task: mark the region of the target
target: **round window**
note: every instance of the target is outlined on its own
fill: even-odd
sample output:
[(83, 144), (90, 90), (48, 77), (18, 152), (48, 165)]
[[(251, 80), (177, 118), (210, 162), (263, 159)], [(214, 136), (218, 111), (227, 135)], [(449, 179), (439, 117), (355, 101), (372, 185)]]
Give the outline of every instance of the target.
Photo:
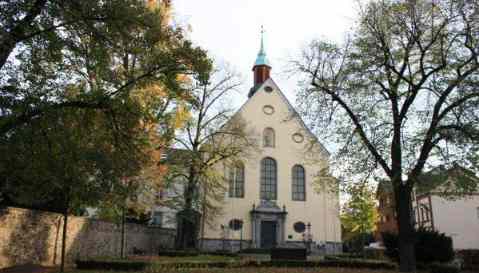
[(267, 92), (270, 93), (273, 91), (273, 88), (269, 86), (267, 86), (263, 89)]
[(293, 134), (292, 138), (294, 142), (299, 143), (303, 142), (304, 140), (304, 139), (303, 135), (299, 133), (294, 133), (296, 134)]
[(236, 231), (236, 230), (240, 230), (242, 228), (243, 222), (242, 220), (238, 219), (233, 219), (231, 220), (230, 220), (229, 224), (229, 228)]
[(295, 232), (299, 233), (303, 233), (304, 232), (306, 227), (304, 223), (300, 221), (301, 222), (296, 222), (293, 226), (293, 227), (295, 231)]
[(263, 107), (263, 112), (268, 115), (272, 115), (274, 112), (275, 111), (273, 106), (269, 105), (267, 105)]

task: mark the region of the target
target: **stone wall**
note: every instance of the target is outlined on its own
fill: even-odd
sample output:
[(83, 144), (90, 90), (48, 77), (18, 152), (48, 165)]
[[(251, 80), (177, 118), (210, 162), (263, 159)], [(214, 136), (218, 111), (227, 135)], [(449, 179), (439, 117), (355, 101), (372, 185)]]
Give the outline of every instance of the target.
[[(0, 209), (0, 268), (29, 263), (48, 265), (58, 265), (60, 261), (63, 224), (63, 219), (61, 214), (8, 207)], [(72, 217), (68, 219), (66, 250), (66, 261), (71, 264), (76, 258), (103, 257), (118, 257), (120, 253), (121, 239), (121, 227), (113, 223), (82, 217)], [(137, 248), (149, 254), (157, 254), (160, 248), (172, 248), (174, 244), (174, 238), (175, 234), (173, 230), (150, 227), (136, 224), (125, 224), (125, 249), (127, 254), (133, 254), (133, 249)]]

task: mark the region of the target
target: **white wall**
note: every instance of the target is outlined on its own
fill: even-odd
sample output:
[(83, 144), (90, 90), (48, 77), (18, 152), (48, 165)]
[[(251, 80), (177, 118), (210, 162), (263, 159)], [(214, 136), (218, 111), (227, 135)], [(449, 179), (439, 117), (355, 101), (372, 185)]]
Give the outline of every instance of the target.
[(432, 202), (434, 221), (434, 225), (437, 230), (446, 234), (447, 235), (452, 237), (454, 249), (479, 249), (479, 217), (478, 213), (479, 203), (479, 195), (475, 195), (473, 196), (453, 201), (444, 199), (438, 196), (432, 196)]

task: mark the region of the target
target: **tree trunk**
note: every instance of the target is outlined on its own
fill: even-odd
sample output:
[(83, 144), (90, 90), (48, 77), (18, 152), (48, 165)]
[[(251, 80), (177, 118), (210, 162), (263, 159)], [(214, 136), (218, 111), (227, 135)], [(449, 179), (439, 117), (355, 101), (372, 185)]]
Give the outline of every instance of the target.
[(188, 242), (191, 242), (193, 238), (191, 238), (193, 233), (191, 229), (193, 224), (192, 224), (194, 219), (192, 219), (193, 215), (192, 213), (193, 209), (193, 197), (195, 189), (195, 184), (196, 174), (193, 166), (190, 166), (189, 175), (184, 194), (185, 198), (185, 204), (184, 202), (183, 212), (182, 216), (180, 229), (178, 235), (179, 239), (178, 246), (182, 249), (186, 249), (188, 246)]
[(415, 239), (414, 228), (412, 220), (411, 199), (411, 195), (412, 191), (410, 186), (404, 185), (400, 185), (395, 188), (396, 209), (399, 231), (399, 254), (400, 272), (416, 272), (415, 244)]
[(61, 257), (61, 261), (60, 272), (64, 273), (65, 261), (66, 243), (67, 236), (67, 232), (68, 214), (68, 209), (65, 209), (63, 217), (64, 218), (63, 227), (62, 242)]
[(123, 206), (122, 210), (121, 221), (121, 241), (120, 254), (120, 258), (123, 259), (124, 257), (125, 238), (125, 209)]

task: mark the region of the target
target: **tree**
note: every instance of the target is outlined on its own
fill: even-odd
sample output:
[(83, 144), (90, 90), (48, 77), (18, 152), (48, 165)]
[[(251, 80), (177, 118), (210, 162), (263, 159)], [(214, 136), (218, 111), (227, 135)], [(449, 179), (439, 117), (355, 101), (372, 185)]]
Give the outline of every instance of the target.
[(177, 246), (181, 248), (192, 247), (197, 247), (196, 240), (198, 236), (200, 217), (202, 226), (219, 212), (218, 201), (220, 203), (225, 191), (223, 169), (218, 167), (219, 163), (233, 162), (247, 153), (247, 149), (252, 146), (254, 142), (245, 128), (245, 124), (239, 116), (233, 116), (233, 110), (225, 105), (226, 100), (230, 95), (240, 84), (235, 75), (225, 70), (218, 70), (213, 72), (208, 80), (196, 79), (192, 82), (189, 100), (191, 103), (190, 116), (183, 128), (179, 130), (175, 138), (176, 146), (182, 150), (177, 152), (168, 166), (168, 179), (170, 184), (174, 185), (183, 180), (183, 195), (174, 206), (182, 208), (177, 218), (178, 224)]
[(393, 186), (399, 225), (400, 249), (400, 270), (406, 272), (415, 271), (414, 241), (411, 206), (411, 193), (414, 186), (422, 183), (417, 178), (424, 171), (440, 164), (451, 165), (456, 161), (465, 166), (477, 169), (478, 136), (479, 64), (479, 6), (473, 1), (427, 0), (405, 1), (373, 1), (361, 7), (358, 26), (347, 41), (341, 45), (323, 41), (313, 41), (305, 50), (301, 58), (295, 62), (296, 68), (304, 77), (304, 87), (298, 97), (305, 115), (319, 128), (329, 128), (322, 131), (324, 137), (334, 137), (340, 145), (335, 158), (341, 161), (342, 174), (356, 174), (375, 175), (389, 179)]
[[(0, 36), (0, 135), (8, 134), (12, 130), (48, 112), (66, 108), (107, 109), (113, 100), (128, 96), (132, 90), (160, 81), (170, 96), (176, 97), (181, 94), (178, 78), (182, 75), (206, 71), (210, 68), (210, 62), (203, 50), (192, 46), (190, 41), (184, 39), (182, 30), (163, 23), (165, 19), (160, 9), (148, 9), (143, 0), (75, 1), (64, 1), (46, 0), (24, 1), (18, 0), (1, 3), (0, 24), (2, 28)], [(83, 90), (74, 96), (64, 96), (70, 85), (83, 86)]]
[[(357, 185), (352, 185), (345, 191), (350, 197), (343, 207), (341, 215), (341, 223), (344, 229), (343, 240), (348, 240), (360, 236), (361, 238), (361, 249), (363, 249), (365, 244), (365, 235), (372, 233), (375, 229), (375, 225), (377, 221), (378, 215), (376, 208), (375, 194), (368, 184), (361, 184)], [(347, 238), (344, 238), (345, 234)]]
[[(137, 128), (139, 112), (135, 111), (134, 104), (125, 103), (117, 106), (121, 108), (121, 118), (104, 111), (91, 111), (83, 109), (70, 109), (59, 112), (50, 113), (32, 121), (29, 125), (18, 128), (11, 133), (8, 138), (0, 138), (0, 148), (2, 155), (0, 162), (0, 176), (5, 183), (5, 192), (10, 198), (14, 198), (17, 202), (33, 204), (56, 199), (57, 207), (64, 215), (61, 264), (61, 271), (64, 267), (65, 255), (65, 244), (67, 233), (68, 215), (73, 211), (86, 206), (94, 206), (103, 198), (122, 185), (121, 178), (135, 175), (141, 167), (148, 159), (143, 152), (142, 145), (148, 145), (143, 141), (145, 133)], [(116, 130), (122, 131), (120, 135)]]
[[(104, 198), (119, 199), (132, 189), (123, 181), (135, 181), (135, 189), (142, 188), (145, 174), (156, 166), (152, 154), (170, 138), (171, 127), (176, 121), (176, 115), (183, 107), (187, 89), (183, 88), (184, 78), (191, 74), (202, 79), (212, 66), (205, 52), (183, 37), (182, 29), (164, 23), (163, 10), (146, 8), (145, 1), (135, 0), (90, 1), (39, 1), (12, 1), (1, 4), (0, 23), (2, 30), (0, 34), (0, 149), (5, 156), (0, 161), (0, 191), (20, 203), (52, 202), (64, 215), (64, 243), (66, 238), (68, 215), (77, 208), (95, 205)], [(61, 269), (63, 270), (65, 249), (63, 244)]]

